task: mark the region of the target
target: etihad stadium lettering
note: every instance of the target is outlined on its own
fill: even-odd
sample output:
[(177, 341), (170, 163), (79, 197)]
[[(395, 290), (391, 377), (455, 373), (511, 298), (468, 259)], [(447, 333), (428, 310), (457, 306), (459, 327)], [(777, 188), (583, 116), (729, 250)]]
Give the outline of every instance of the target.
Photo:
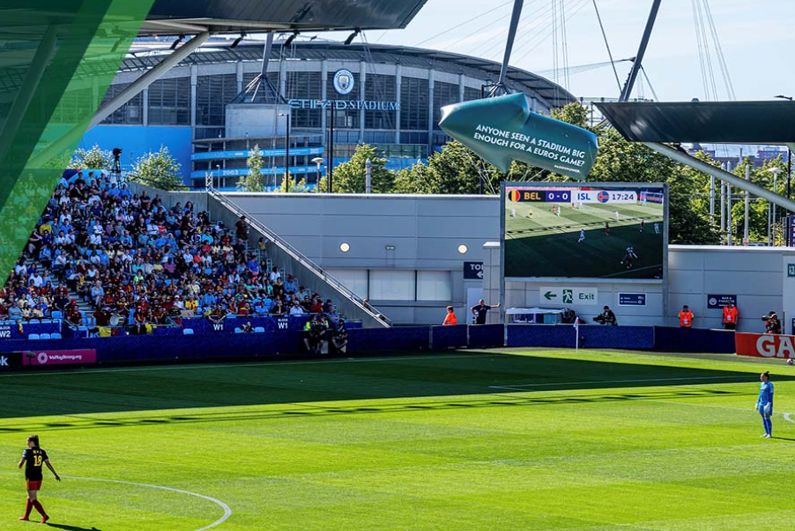
[(353, 100), (329, 100), (307, 99), (289, 99), (288, 103), (292, 109), (330, 109), (333, 104), (335, 110), (359, 109), (372, 110), (397, 111), (401, 109), (400, 102), (396, 101)]

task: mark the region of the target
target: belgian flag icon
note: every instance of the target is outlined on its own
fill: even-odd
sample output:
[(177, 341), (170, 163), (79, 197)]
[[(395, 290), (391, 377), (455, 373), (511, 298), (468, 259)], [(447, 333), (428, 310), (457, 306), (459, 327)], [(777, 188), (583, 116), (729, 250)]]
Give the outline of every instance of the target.
[(517, 190), (513, 190), (509, 192), (508, 193), (508, 199), (513, 202), (519, 202), (521, 197), (521, 192)]

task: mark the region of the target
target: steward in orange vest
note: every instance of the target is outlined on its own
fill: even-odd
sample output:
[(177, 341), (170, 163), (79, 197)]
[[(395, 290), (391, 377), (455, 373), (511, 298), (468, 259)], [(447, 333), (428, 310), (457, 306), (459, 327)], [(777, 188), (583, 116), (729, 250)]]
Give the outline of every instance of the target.
[(447, 306), (447, 314), (443, 322), (443, 326), (448, 326), (457, 325), (457, 319), (452, 306)]
[(736, 325), (738, 318), (738, 311), (731, 301), (723, 309), (723, 322), (724, 328), (732, 330), (736, 329)]
[(680, 327), (685, 328), (691, 328), (693, 322), (694, 316), (692, 312), (687, 305), (684, 305), (682, 309), (679, 313), (679, 317)]

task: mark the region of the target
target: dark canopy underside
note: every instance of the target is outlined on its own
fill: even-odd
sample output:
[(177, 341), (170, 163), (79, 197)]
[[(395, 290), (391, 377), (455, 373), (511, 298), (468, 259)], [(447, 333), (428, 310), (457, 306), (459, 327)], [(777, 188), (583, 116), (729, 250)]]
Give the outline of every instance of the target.
[(783, 144), (795, 142), (795, 101), (760, 101), (756, 102), (648, 102), (596, 103), (598, 108), (612, 125), (628, 140), (636, 142), (701, 143), (738, 143)]

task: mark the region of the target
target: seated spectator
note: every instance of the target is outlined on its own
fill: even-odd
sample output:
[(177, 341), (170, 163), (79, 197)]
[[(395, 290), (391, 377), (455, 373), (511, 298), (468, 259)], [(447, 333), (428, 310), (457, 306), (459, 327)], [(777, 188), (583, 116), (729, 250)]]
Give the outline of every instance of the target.
[(249, 333), (253, 332), (254, 327), (250, 321), (247, 321), (245, 324), (240, 327), (241, 331), (245, 333)]
[(288, 294), (295, 294), (298, 290), (298, 286), (295, 280), (293, 275), (288, 275), (287, 280), (283, 286), (284, 292)]
[(289, 312), (291, 316), (300, 316), (305, 314), (305, 313), (303, 309), (297, 300), (293, 300), (293, 303), (290, 308), (290, 312)]

